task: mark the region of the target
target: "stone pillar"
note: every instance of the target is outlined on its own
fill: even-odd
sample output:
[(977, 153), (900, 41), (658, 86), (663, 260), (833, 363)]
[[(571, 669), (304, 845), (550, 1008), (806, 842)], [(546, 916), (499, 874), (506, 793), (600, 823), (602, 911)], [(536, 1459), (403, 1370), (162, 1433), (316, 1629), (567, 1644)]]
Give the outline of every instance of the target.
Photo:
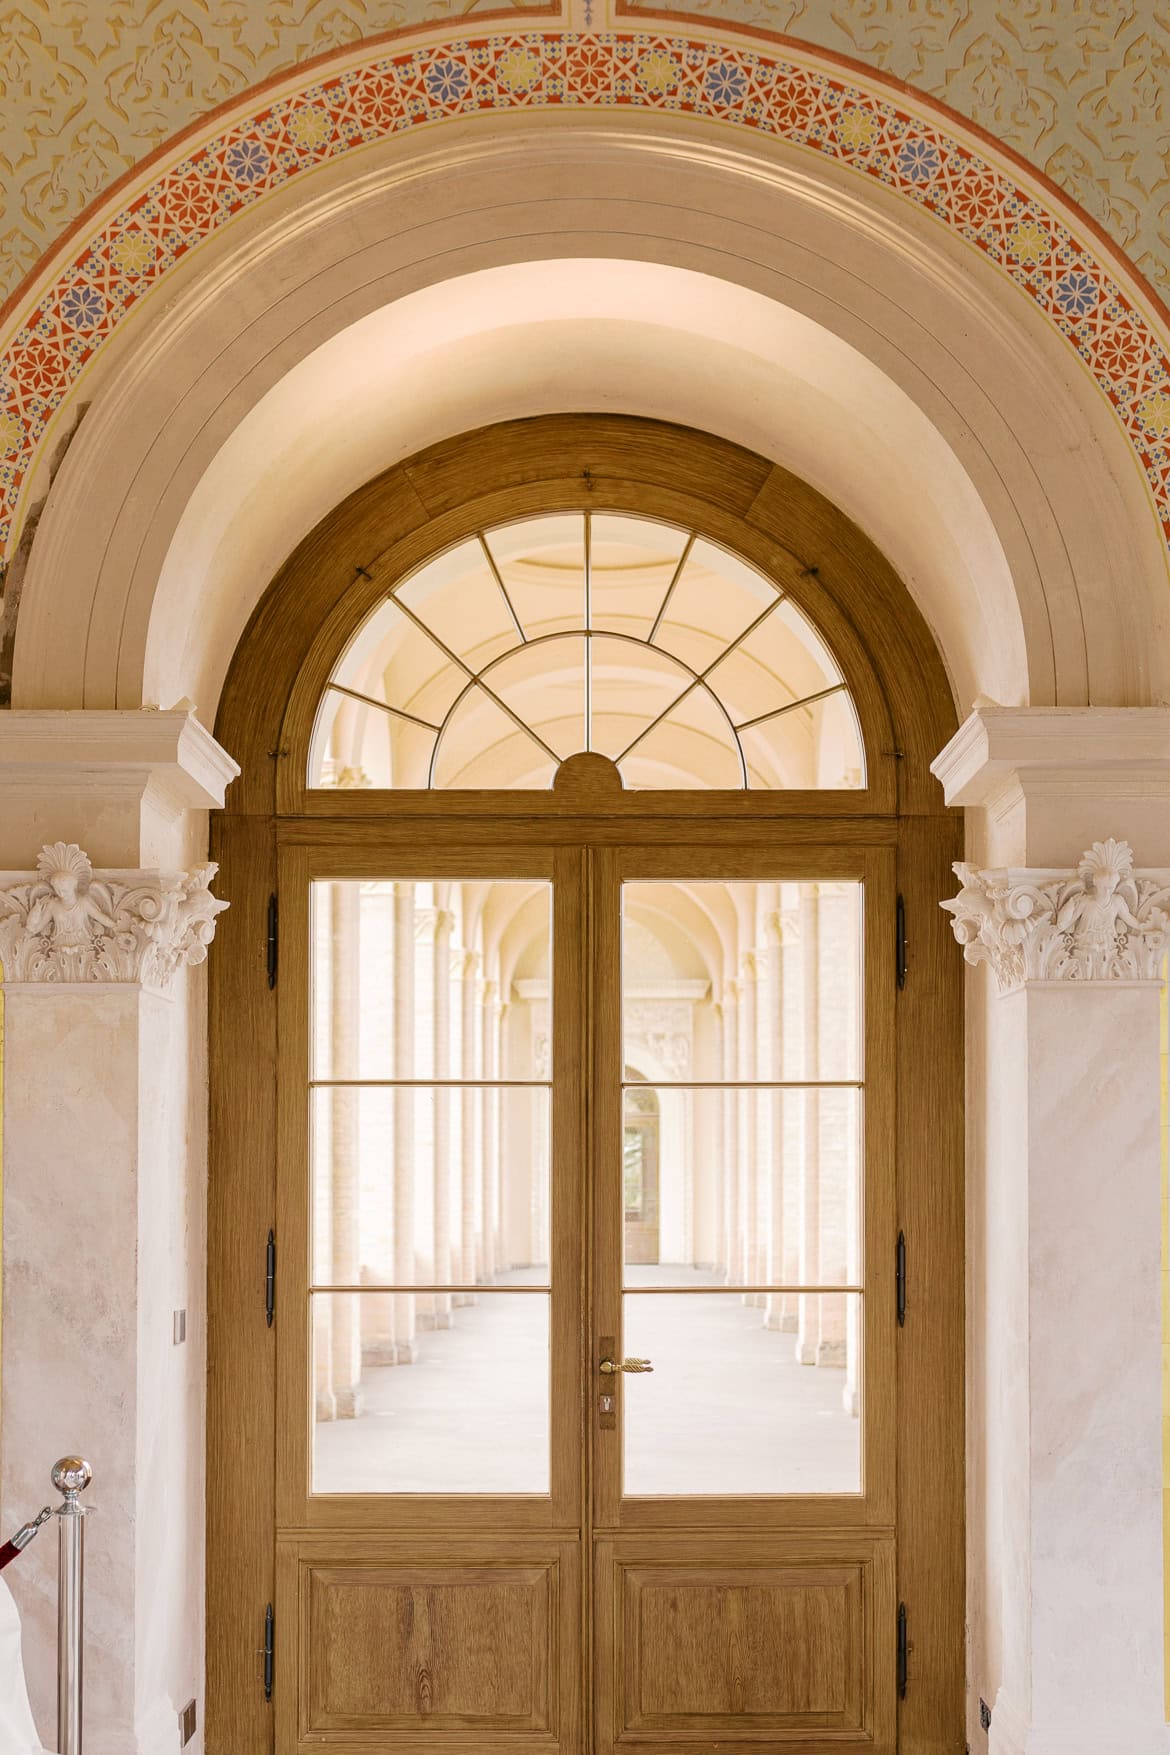
[[(818, 883), (818, 944), (817, 975), (820, 1073), (824, 1078), (841, 1075), (840, 1044), (858, 1031), (852, 974), (857, 955), (857, 890), (853, 884)], [(819, 1274), (823, 1283), (842, 1283), (849, 1278), (848, 1261), (858, 1256), (855, 1239), (850, 1238), (850, 1182), (856, 1167), (848, 1116), (837, 1093), (821, 1092), (815, 1100), (818, 1121), (817, 1134), (819, 1197)], [(821, 1296), (817, 1364), (834, 1367), (847, 1367), (849, 1314), (847, 1298), (828, 1294)]]
[[(415, 906), (413, 882), (397, 882), (394, 893), (394, 1062), (396, 1079), (409, 1080), (415, 1076), (414, 1034), (415, 1028)], [(414, 1198), (415, 1090), (408, 1084), (395, 1090), (394, 1115), (394, 1239), (395, 1279), (400, 1287), (410, 1286), (416, 1279), (414, 1224)], [(395, 1319), (395, 1356), (398, 1363), (412, 1363), (416, 1349), (416, 1299), (413, 1293), (401, 1290), (396, 1296)]]
[[(725, 1131), (725, 1099), (721, 1099), (715, 1122), (715, 1149), (712, 1155), (712, 1167), (715, 1183), (713, 1192), (714, 1206), (714, 1237), (713, 1264), (721, 1277), (726, 1277), (730, 1256), (729, 1252), (728, 1165)], [(708, 1077), (708, 1068), (723, 1070), (725, 1065), (723, 1039), (725, 1029), (722, 1004), (712, 1003), (710, 1007), (714, 1058), (710, 1061), (696, 1053), (696, 1076)]]
[[(1155, 711), (986, 708), (972, 715), (935, 765), (950, 801), (972, 806), (968, 839), (979, 862), (957, 866), (961, 893), (946, 905), (968, 962), (989, 967), (971, 980), (969, 1049), (969, 1512), (972, 1741), (979, 1696), (991, 1703), (990, 1755), (1153, 1755), (1170, 1747), (1164, 1703), (1160, 1062), (1159, 1012), (1170, 900), (1170, 713)], [(1152, 866), (1137, 870), (1124, 833)]]
[[(515, 1264), (506, 1239), (505, 1208), (508, 1190), (510, 1155), (515, 1148), (510, 1136), (511, 1105), (504, 1102), (502, 1092), (496, 1092), (494, 1104), (491, 1215), (491, 1221), (495, 1237), (495, 1257), (497, 1272), (508, 1272)], [(493, 1060), (497, 1077), (504, 1079), (512, 1077), (513, 1067), (510, 1053), (509, 1029), (510, 1005), (500, 997), (500, 985), (497, 981), (490, 1017), (493, 1045)]]
[[(805, 1094), (799, 1211), (799, 1272), (802, 1283), (815, 1284), (820, 1280), (820, 1111), (815, 1091)], [(816, 1081), (820, 1074), (820, 986), (819, 886), (806, 883), (800, 891), (803, 1017), (803, 1078)], [(795, 1355), (800, 1364), (817, 1364), (821, 1337), (821, 1297), (803, 1294), (798, 1300)]]
[[(784, 1132), (784, 1111), (791, 1098), (786, 1092), (774, 1091), (769, 1095), (770, 1129), (768, 1170), (770, 1189), (770, 1214), (767, 1259), (767, 1278), (774, 1283), (788, 1282)], [(768, 1056), (766, 1076), (774, 1081), (784, 1079), (784, 996), (783, 992), (782, 917), (779, 908), (769, 911), (765, 924), (768, 935), (766, 947), (766, 1011)], [(795, 1328), (795, 1302), (790, 1296), (774, 1292), (767, 1297), (765, 1323), (770, 1330), (782, 1331)]]
[[(86, 1755), (150, 1755), (176, 1744), (175, 1702), (202, 1695), (205, 1320), (204, 1316), (205, 986), (201, 967), (220, 906), (208, 892), (206, 810), (221, 803), (236, 765), (185, 712), (0, 713), (0, 865), (0, 935), (3, 994), (4, 1313), (0, 1419), (0, 1525), (11, 1529), (49, 1498), (48, 1469), (59, 1455), (78, 1450), (94, 1463), (96, 1515), (87, 1521)], [(51, 1747), (55, 1721), (55, 1542), (43, 1536), (5, 1576), (20, 1604), (31, 1692), (41, 1737)], [(174, 1311), (186, 1312), (186, 1340), (176, 1345)]]
[[(732, 1090), (723, 1092), (724, 1197), (726, 1254), (726, 1279), (729, 1286), (742, 1283), (743, 1242), (740, 1208), (739, 1107), (737, 1093)], [(738, 1029), (739, 983), (734, 979), (724, 981), (721, 1003), (724, 1079), (734, 1082), (738, 1077)]]
[[(481, 1226), (482, 1278), (490, 1283), (499, 1266), (499, 1154), (500, 1104), (498, 1091), (485, 1089), (482, 1094), (482, 1151)], [(490, 1080), (499, 1076), (498, 1059), (498, 1025), (497, 982), (486, 980), (480, 982), (482, 1062), (484, 1080)]]
[[(480, 1271), (476, 1211), (481, 1152), (480, 1092), (465, 1087), (461, 1097), (462, 1130), (460, 1175), (461, 1181), (460, 1278), (468, 1286), (476, 1284)], [(462, 1075), (466, 1078), (477, 1078), (477, 952), (464, 950), (460, 964), (462, 1024)], [(474, 1294), (464, 1294), (462, 1302), (472, 1303)]]
[[(356, 1088), (336, 1087), (331, 1093), (331, 1176), (330, 1185), (332, 1281), (336, 1284), (358, 1284), (361, 1276), (359, 1094)], [(331, 885), (332, 937), (331, 951), (333, 1068), (357, 1068), (360, 1021), (360, 889), (355, 882), (341, 882)], [(334, 1418), (353, 1419), (361, 1413), (362, 1329), (361, 1297), (357, 1294), (333, 1294), (330, 1298), (330, 1397)]]
[[(760, 1205), (759, 1149), (759, 1093), (754, 1089), (743, 1089), (738, 1094), (739, 1122), (739, 1173), (742, 1238), (741, 1262), (744, 1283), (751, 1283), (759, 1279)], [(750, 1082), (757, 1078), (757, 968), (754, 952), (747, 951), (740, 961), (738, 1040), (738, 1079)], [(751, 1306), (762, 1305), (763, 1295), (756, 1293), (746, 1293), (743, 1301)]]
[[(451, 1196), (451, 1108), (455, 1094), (446, 1090), (437, 1091), (433, 1141), (433, 1267), (435, 1283), (439, 1285), (450, 1283), (452, 1277)], [(452, 913), (441, 907), (436, 911), (433, 932), (433, 1070), (436, 1080), (448, 1079), (451, 1073), (450, 1008)], [(435, 1328), (450, 1328), (452, 1320), (452, 1300), (450, 1295), (439, 1293), (433, 1299), (433, 1315)]]

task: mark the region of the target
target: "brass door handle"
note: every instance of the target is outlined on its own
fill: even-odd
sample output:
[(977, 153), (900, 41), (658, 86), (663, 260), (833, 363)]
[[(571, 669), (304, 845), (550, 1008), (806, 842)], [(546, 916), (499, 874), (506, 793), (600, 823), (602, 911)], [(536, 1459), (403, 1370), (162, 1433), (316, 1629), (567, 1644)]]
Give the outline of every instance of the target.
[(620, 1372), (633, 1373), (651, 1373), (654, 1368), (651, 1362), (647, 1359), (629, 1357), (619, 1362), (612, 1358), (601, 1359), (600, 1370), (603, 1374), (616, 1374)]

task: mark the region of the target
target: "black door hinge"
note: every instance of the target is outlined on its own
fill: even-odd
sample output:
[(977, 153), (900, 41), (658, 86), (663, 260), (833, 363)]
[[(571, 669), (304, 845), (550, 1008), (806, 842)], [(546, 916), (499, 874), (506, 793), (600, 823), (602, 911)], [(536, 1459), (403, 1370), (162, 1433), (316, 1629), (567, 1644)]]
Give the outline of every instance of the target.
[(897, 1691), (899, 1699), (906, 1699), (908, 1676), (908, 1660), (907, 1611), (904, 1603), (899, 1603), (897, 1614)]
[(272, 1699), (272, 1652), (274, 1648), (272, 1644), (272, 1632), (275, 1624), (272, 1618), (272, 1604), (268, 1604), (265, 1614), (265, 1649), (262, 1654), (265, 1659), (265, 1701)]
[(274, 1320), (275, 1294), (276, 1252), (275, 1233), (271, 1228), (267, 1236), (266, 1254), (265, 1297), (266, 1326), (272, 1328)]
[(273, 1607), (270, 1602), (266, 1607), (264, 1623), (263, 1666), (263, 1678), (264, 1698), (266, 1702), (271, 1702), (273, 1691), (274, 1651), (274, 1618)]
[(907, 947), (904, 897), (899, 892), (896, 903), (896, 984), (899, 991), (904, 989), (907, 976)]
[(272, 893), (269, 898), (267, 917), (267, 976), (269, 990), (275, 989), (277, 979), (278, 959), (278, 901), (276, 893)]
[(898, 1327), (904, 1327), (906, 1315), (907, 1272), (907, 1256), (905, 1232), (899, 1230), (896, 1246), (896, 1308)]

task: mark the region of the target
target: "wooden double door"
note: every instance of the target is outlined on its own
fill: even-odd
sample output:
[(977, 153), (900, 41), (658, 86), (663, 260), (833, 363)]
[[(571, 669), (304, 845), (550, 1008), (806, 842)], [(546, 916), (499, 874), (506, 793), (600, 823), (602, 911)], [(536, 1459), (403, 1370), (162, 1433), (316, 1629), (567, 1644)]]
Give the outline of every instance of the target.
[[(468, 1751), (658, 1752), (894, 1750), (899, 1676), (897, 1450), (894, 847), (783, 837), (615, 846), (612, 825), (580, 823), (550, 846), (520, 823), (458, 833), (366, 830), (354, 841), (298, 823), (280, 851), (277, 1087), (274, 1720), (277, 1755), (336, 1748), (352, 1755)], [(657, 1261), (625, 1233), (639, 1210), (629, 1138), (649, 1111), (656, 1116)]]

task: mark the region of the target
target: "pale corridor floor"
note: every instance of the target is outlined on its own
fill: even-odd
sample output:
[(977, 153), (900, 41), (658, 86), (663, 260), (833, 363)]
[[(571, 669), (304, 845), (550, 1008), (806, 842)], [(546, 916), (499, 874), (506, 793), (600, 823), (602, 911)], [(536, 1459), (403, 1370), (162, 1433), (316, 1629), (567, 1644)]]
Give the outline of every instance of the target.
[[(638, 1494), (857, 1492), (860, 1480), (860, 1421), (843, 1411), (844, 1370), (802, 1365), (795, 1360), (793, 1333), (765, 1330), (762, 1311), (727, 1293), (700, 1297), (665, 1294), (629, 1298), (626, 1315), (626, 1353), (652, 1359), (654, 1373), (625, 1377), (624, 1435), (626, 1491)], [(409, 1366), (365, 1367), (359, 1417), (319, 1424), (315, 1436), (315, 1491), (532, 1493), (548, 1491), (548, 1375), (547, 1300), (539, 1294), (499, 1291), (455, 1311), (453, 1328), (419, 1331), (417, 1359)], [(703, 1284), (707, 1276), (681, 1269), (680, 1276)]]

